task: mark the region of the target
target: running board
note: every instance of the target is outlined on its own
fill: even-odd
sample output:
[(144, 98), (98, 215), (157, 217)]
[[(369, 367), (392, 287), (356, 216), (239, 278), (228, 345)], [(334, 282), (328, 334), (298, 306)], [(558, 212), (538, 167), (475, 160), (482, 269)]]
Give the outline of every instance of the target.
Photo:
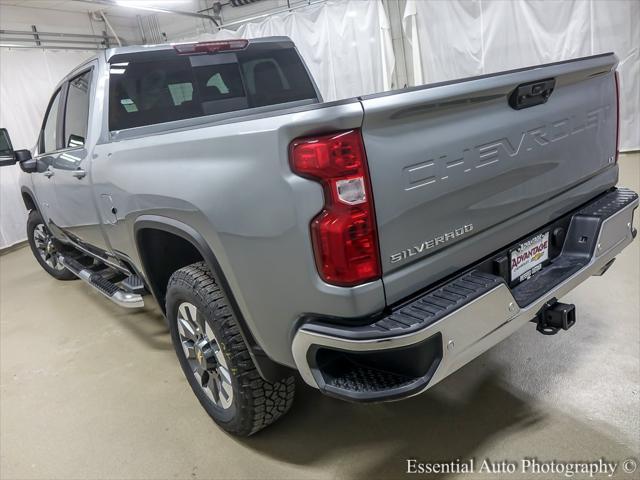
[(84, 281), (100, 293), (118, 305), (125, 308), (139, 308), (144, 306), (143, 298), (140, 294), (128, 292), (122, 289), (99, 273), (93, 271), (84, 266), (73, 258), (60, 255), (59, 260), (65, 267), (80, 279)]

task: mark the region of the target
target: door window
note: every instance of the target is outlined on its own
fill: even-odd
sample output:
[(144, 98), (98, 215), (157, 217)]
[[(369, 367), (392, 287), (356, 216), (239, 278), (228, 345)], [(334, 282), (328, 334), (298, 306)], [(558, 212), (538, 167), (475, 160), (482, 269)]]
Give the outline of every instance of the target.
[(87, 71), (71, 80), (69, 82), (64, 120), (64, 136), (65, 140), (64, 144), (65, 148), (84, 146), (87, 133), (90, 97), (91, 71)]
[(53, 97), (49, 107), (43, 128), (41, 148), (43, 153), (46, 152), (52, 152), (57, 150), (57, 139), (58, 117), (60, 94), (60, 90), (58, 90)]

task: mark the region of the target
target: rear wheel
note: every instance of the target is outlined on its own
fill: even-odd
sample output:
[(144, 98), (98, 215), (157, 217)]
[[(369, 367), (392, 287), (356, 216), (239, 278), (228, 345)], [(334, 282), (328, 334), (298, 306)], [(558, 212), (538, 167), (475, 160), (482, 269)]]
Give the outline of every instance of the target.
[(251, 358), (235, 318), (218, 283), (204, 262), (199, 262), (176, 271), (169, 280), (166, 297), (166, 305), (173, 345), (185, 375), (198, 400), (215, 422), (228, 432), (243, 436), (251, 435), (274, 422), (289, 410), (293, 402), (296, 381), (293, 376), (274, 383), (265, 381), (259, 374)]
[(59, 242), (54, 238), (44, 222), (40, 213), (36, 210), (32, 210), (29, 214), (27, 225), (27, 236), (29, 244), (33, 254), (38, 262), (45, 271), (58, 280), (72, 280), (77, 278), (74, 274), (65, 268), (59, 261), (58, 256), (61, 246)]

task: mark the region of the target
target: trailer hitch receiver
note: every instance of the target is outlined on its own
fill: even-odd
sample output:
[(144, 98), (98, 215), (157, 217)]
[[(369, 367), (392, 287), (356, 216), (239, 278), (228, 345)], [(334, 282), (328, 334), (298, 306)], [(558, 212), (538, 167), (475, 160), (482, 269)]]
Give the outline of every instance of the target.
[(537, 324), (536, 330), (545, 335), (555, 335), (560, 329), (567, 330), (575, 324), (576, 318), (574, 304), (566, 304), (558, 302), (554, 297), (542, 307), (538, 313), (535, 320)]

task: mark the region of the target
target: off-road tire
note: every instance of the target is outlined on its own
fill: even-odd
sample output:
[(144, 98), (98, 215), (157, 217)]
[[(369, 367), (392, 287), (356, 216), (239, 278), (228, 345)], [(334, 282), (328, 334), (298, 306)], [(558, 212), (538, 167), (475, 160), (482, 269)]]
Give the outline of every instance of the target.
[[(27, 239), (32, 252), (36, 260), (47, 273), (56, 279), (65, 281), (78, 279), (75, 275), (66, 268), (56, 268), (48, 264), (41, 254), (36, 243), (35, 235), (36, 229), (40, 226), (47, 235), (51, 235), (49, 229), (45, 224), (40, 213), (36, 210), (31, 210), (28, 217), (27, 226)], [(64, 246), (55, 240), (53, 241), (58, 251), (64, 250)]]
[[(219, 426), (228, 432), (240, 436), (248, 436), (253, 434), (276, 421), (289, 410), (293, 402), (295, 391), (295, 378), (291, 376), (274, 383), (267, 382), (261, 377), (252, 360), (239, 328), (238, 323), (216, 278), (204, 262), (199, 262), (180, 269), (173, 273), (169, 281), (166, 296), (166, 309), (172, 341), (181, 366), (196, 396), (205, 410)], [(205, 394), (194, 373), (182, 345), (182, 340), (178, 328), (178, 309), (186, 301), (197, 308), (197, 316), (208, 323), (225, 358), (231, 378), (233, 393), (230, 407), (224, 410)]]

